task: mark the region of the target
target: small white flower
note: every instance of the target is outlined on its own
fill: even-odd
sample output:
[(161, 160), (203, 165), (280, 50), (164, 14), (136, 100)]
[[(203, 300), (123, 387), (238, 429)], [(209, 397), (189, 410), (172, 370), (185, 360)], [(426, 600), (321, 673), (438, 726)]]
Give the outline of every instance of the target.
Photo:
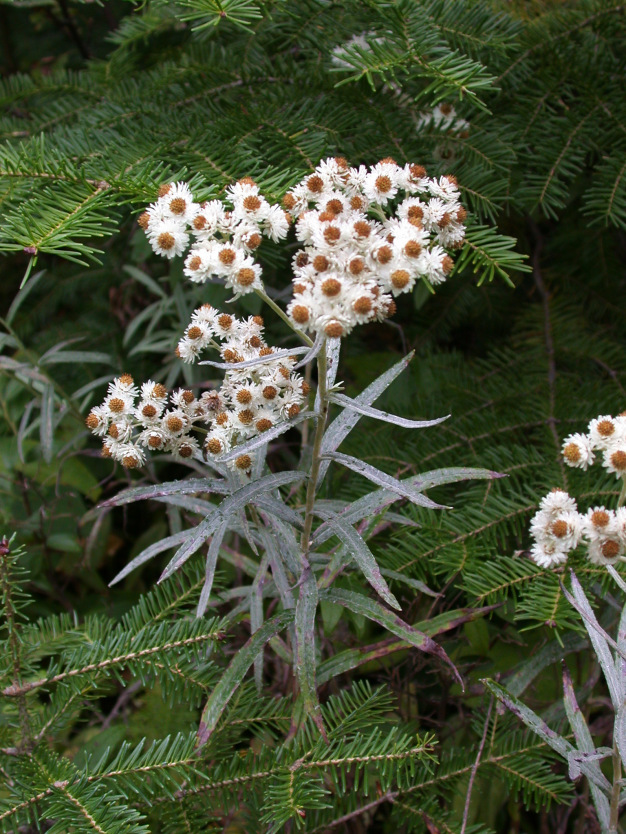
[(550, 514), (555, 516), (563, 512), (571, 511), (576, 512), (577, 508), (575, 499), (569, 496), (567, 492), (557, 488), (548, 493), (540, 502), (540, 508)]
[(566, 562), (568, 553), (560, 549), (553, 542), (537, 542), (531, 547), (530, 556), (534, 562), (543, 568), (550, 568)]
[(626, 476), (626, 439), (621, 439), (618, 441), (610, 444), (603, 452), (603, 466), (609, 473), (614, 473), (618, 478)]
[(587, 435), (579, 433), (574, 433), (566, 438), (562, 447), (562, 452), (564, 460), (567, 465), (585, 470), (594, 462), (594, 457), (592, 445)]
[(618, 423), (611, 415), (602, 415), (590, 421), (588, 428), (588, 434), (591, 444), (594, 449), (606, 449), (615, 439), (618, 435)]
[(171, 258), (182, 255), (189, 243), (189, 236), (182, 225), (173, 219), (167, 219), (157, 224), (149, 232), (148, 239), (155, 253), (171, 259)]

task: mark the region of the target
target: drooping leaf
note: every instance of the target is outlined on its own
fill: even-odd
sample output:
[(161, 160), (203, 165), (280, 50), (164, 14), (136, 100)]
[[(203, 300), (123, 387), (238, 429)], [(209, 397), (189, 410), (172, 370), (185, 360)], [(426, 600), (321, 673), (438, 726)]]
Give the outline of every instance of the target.
[(221, 716), (228, 703), (241, 683), (245, 675), (253, 663), (255, 658), (266, 642), (279, 633), (294, 621), (294, 611), (285, 611), (265, 621), (259, 630), (255, 632), (235, 655), (210, 696), (203, 710), (198, 733), (198, 745), (202, 746), (207, 742), (214, 731)]

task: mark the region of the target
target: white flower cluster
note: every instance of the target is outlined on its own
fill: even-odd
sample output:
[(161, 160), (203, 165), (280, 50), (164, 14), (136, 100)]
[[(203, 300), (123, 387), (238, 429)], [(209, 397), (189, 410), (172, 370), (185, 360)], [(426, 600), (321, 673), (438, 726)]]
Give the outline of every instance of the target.
[[(217, 348), (224, 362), (235, 365), (244, 362), (260, 360), (251, 366), (227, 370), (219, 392), (214, 394), (215, 404), (211, 427), (205, 443), (206, 452), (217, 458), (242, 443), (299, 414), (309, 392), (309, 387), (300, 374), (292, 371), (298, 357), (284, 355), (277, 359), (270, 358), (275, 351), (263, 340), (263, 320), (259, 315), (244, 320), (218, 311), (207, 303), (194, 312), (177, 349), (177, 355), (187, 362), (193, 362), (204, 348), (211, 346)], [(235, 467), (246, 472), (252, 466), (252, 456), (245, 454), (235, 460)]]
[[(206, 304), (195, 311), (177, 350), (177, 355), (185, 361), (194, 361), (202, 349), (210, 346), (219, 350), (224, 362), (234, 364), (254, 360), (262, 360), (251, 367), (228, 369), (219, 391), (204, 392), (198, 400), (190, 390), (181, 389), (169, 395), (163, 385), (149, 381), (137, 389), (131, 376), (126, 374), (110, 383), (107, 396), (102, 404), (92, 409), (85, 422), (93, 433), (104, 438), (102, 454), (122, 463), (126, 468), (137, 468), (145, 463), (147, 450), (169, 452), (179, 459), (189, 459), (200, 454), (198, 440), (189, 434), (198, 422), (209, 427), (203, 450), (217, 459), (238, 445), (299, 414), (309, 392), (309, 385), (292, 369), (298, 357), (285, 355), (272, 360), (275, 350), (263, 341), (263, 319), (257, 316), (242, 320), (223, 314)], [(232, 468), (245, 473), (250, 471), (254, 459), (251, 455), (243, 454), (232, 461)]]
[(531, 520), (531, 534), (534, 540), (531, 550), (531, 557), (540, 567), (548, 568), (564, 563), (569, 553), (584, 539), (587, 546), (587, 556), (594, 565), (612, 565), (625, 558), (626, 546), (626, 507), (621, 507), (614, 511), (601, 506), (592, 507), (584, 514), (578, 512), (575, 500), (564, 491), (556, 489), (542, 499), (539, 510)]
[(212, 417), (212, 406), (209, 395), (205, 394), (198, 400), (190, 390), (180, 389), (169, 395), (163, 385), (150, 381), (144, 382), (139, 390), (129, 374), (124, 374), (109, 384), (108, 393), (102, 405), (93, 408), (87, 418), (86, 423), (93, 433), (104, 438), (102, 455), (120, 462), (125, 468), (137, 468), (146, 462), (145, 450), (169, 452), (179, 459), (193, 458), (199, 450), (197, 441), (190, 433), (196, 423), (209, 421)]
[(443, 283), (455, 264), (446, 250), (459, 248), (464, 241), (466, 212), (459, 202), (459, 191), (454, 177), (429, 178), (421, 166), (413, 164), (399, 166), (393, 159), (385, 159), (370, 167), (351, 168), (343, 158), (328, 158), (284, 197), (283, 204), (296, 220), (296, 237), (305, 245), (294, 257), (293, 298), (287, 309), (291, 319), (299, 328), (335, 338), (347, 335), (355, 325), (386, 318), (395, 312), (394, 296), (410, 291), (421, 277), (431, 286)]
[(585, 470), (594, 463), (595, 453), (601, 453), (603, 466), (608, 472), (613, 473), (618, 477), (626, 477), (626, 414), (621, 414), (616, 417), (605, 415), (598, 416), (589, 423), (587, 434), (577, 433), (570, 435), (563, 443), (562, 452), (565, 463), (571, 466)]
[(137, 220), (144, 230), (155, 253), (170, 258), (182, 255), (193, 238), (191, 248), (185, 260), (184, 274), (193, 281), (202, 283), (211, 277), (219, 278), (238, 296), (262, 288), (260, 265), (254, 259), (252, 253), (259, 247), (263, 235), (277, 241), (287, 236), (290, 218), (279, 205), (272, 205), (259, 193), (259, 189), (252, 179), (244, 178), (226, 189), (226, 196), (229, 206), (220, 200), (213, 200), (199, 204), (195, 201), (187, 184), (182, 182), (162, 186), (157, 200)]

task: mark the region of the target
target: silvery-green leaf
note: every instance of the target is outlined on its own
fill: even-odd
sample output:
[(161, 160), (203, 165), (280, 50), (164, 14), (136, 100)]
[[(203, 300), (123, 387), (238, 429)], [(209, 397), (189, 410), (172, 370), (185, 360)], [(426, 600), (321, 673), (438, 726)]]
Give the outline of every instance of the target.
[[(578, 751), (568, 754), (567, 758), (568, 764), (568, 775), (571, 780), (577, 780), (582, 774), (582, 763), (598, 762), (612, 755), (612, 749), (607, 747), (603, 747), (588, 753)], [(609, 806), (603, 794), (599, 792), (601, 797), (605, 800), (607, 810), (609, 810)], [(597, 790), (597, 786), (592, 786)]]
[(269, 474), (258, 481), (247, 484), (223, 500), (219, 506), (210, 514), (192, 531), (190, 536), (174, 555), (157, 581), (161, 582), (182, 566), (202, 545), (215, 531), (222, 523), (228, 522), (230, 527), (237, 512), (248, 504), (258, 494), (270, 491), (280, 486), (305, 478), (306, 472), (286, 472)]
[(299, 574), (301, 569), (301, 547), (296, 532), (292, 526), (284, 523), (276, 516), (271, 513), (265, 517), (266, 521), (275, 533), (274, 538), (278, 545), (280, 553), (287, 568), (295, 579)]
[(198, 746), (205, 744), (214, 730), (225, 708), (239, 686), (258, 653), (267, 641), (293, 622), (294, 616), (293, 611), (284, 611), (266, 621), (260, 629), (252, 635), (246, 643), (235, 655), (211, 694), (203, 710), (198, 733)]
[(80, 399), (95, 389), (98, 390), (100, 389), (114, 378), (114, 374), (107, 374), (93, 380), (78, 389), (71, 394), (73, 399)]
[(251, 478), (254, 481), (259, 480), (262, 476), (264, 471), (267, 453), (267, 443), (257, 449), (253, 459)]
[(31, 276), (29, 281), (21, 288), (13, 300), (5, 318), (6, 323), (10, 326), (17, 312), (31, 291), (35, 287), (46, 272), (44, 268)]
[(302, 515), (292, 508), (286, 505), (282, 500), (274, 498), (268, 495), (256, 497), (253, 503), (261, 510), (274, 515), (292, 525), (302, 527), (303, 523)]
[(183, 542), (193, 533), (193, 529), (186, 529), (151, 545), (145, 549), (128, 563), (114, 578), (109, 584), (110, 587), (125, 578), (132, 570), (148, 561), (156, 555), (171, 548), (179, 545)]
[[(585, 719), (579, 708), (570, 676), (565, 664), (563, 668), (564, 702), (567, 717), (573, 732), (577, 747), (577, 753), (587, 754), (588, 757), (597, 752)], [(584, 772), (588, 775), (593, 773), (593, 778), (590, 777), (590, 786), (593, 792), (594, 804), (602, 806), (606, 803), (606, 812), (609, 810), (607, 801), (600, 788), (609, 791), (611, 786), (601, 770), (598, 761), (591, 758), (579, 758), (572, 760), (571, 754), (568, 758), (568, 763), (581, 773), (583, 765), (587, 765)]]
[[(264, 582), (267, 578), (267, 569), (269, 561), (269, 554), (266, 552), (261, 560), (255, 579), (251, 588), (250, 599), (250, 621), (251, 633), (253, 634), (261, 628), (263, 621), (263, 594)], [(262, 686), (263, 662), (263, 645), (254, 660), (254, 677), (257, 690), (260, 694)]]
[(269, 563), (275, 585), (280, 595), (282, 604), (285, 609), (295, 608), (295, 601), (292, 590), (292, 584), (287, 577), (280, 550), (280, 546), (278, 540), (273, 536), (271, 531), (265, 527), (261, 527), (258, 532), (269, 560)]
[(299, 583), (300, 591), (295, 612), (295, 653), (296, 657), (295, 672), (306, 711), (324, 736), (325, 732), (316, 686), (315, 625), (316, 614), (318, 601), (317, 584), (310, 567), (307, 563), (303, 569), (302, 575)]
[[(344, 410), (329, 426), (325, 433), (320, 452), (324, 454), (335, 451), (361, 418), (360, 414), (353, 410)], [(412, 352), (366, 387), (362, 393), (355, 398), (355, 402), (362, 405), (369, 405), (382, 394), (397, 377), (408, 365), (414, 354)], [(327, 471), (329, 464), (328, 460), (323, 460), (320, 467), (318, 481), (322, 481)], [(329, 340), (329, 346), (334, 341), (338, 342), (341, 340)], [(329, 383), (329, 388), (334, 381), (334, 376)], [(316, 411), (319, 411), (319, 405), (316, 401)], [(329, 364), (331, 359), (329, 354)]]
[(167, 496), (154, 498), (157, 502), (188, 510), (188, 511), (205, 516), (213, 510), (214, 506), (209, 502), (197, 498), (179, 495), (171, 495)]
[(310, 418), (319, 416), (313, 412), (302, 412), (295, 417), (279, 423), (266, 431), (247, 441), (234, 447), (231, 451), (220, 456), (218, 460), (224, 463), (231, 461), (237, 458), (241, 455), (246, 454), (268, 443), (298, 424)]
[(99, 508), (118, 506), (140, 500), (153, 499), (176, 494), (210, 493), (227, 494), (231, 491), (225, 481), (207, 478), (194, 479), (181, 480), (133, 488), (122, 491), (115, 496), (100, 503)]
[[(398, 651), (404, 651), (411, 648), (411, 644), (405, 640), (395, 640), (385, 639), (373, 646), (343, 650), (323, 661), (318, 667), (317, 678), (318, 686), (337, 676), (367, 663), (378, 660)], [(456, 627), (485, 615), (499, 606), (488, 606), (483, 608), (473, 609), (455, 609), (422, 622), (414, 624), (413, 628), (424, 633), (430, 637), (434, 637)]]
[(196, 612), (196, 617), (199, 618), (203, 616), (207, 608), (213, 583), (219, 551), (225, 534), (228, 528), (228, 523), (224, 522), (214, 534), (207, 555), (205, 566), (205, 581), (200, 596)]
[(40, 364), (47, 366), (52, 364), (75, 363), (100, 363), (110, 365), (112, 361), (110, 355), (102, 352), (88, 351), (57, 351), (41, 357)]
[(378, 623), (389, 631), (422, 651), (432, 654), (445, 662), (449, 665), (460, 684), (463, 685), (457, 669), (448, 656), (444, 649), (440, 646), (428, 635), (409, 625), (392, 612), (385, 608), (378, 602), (358, 593), (342, 589), (334, 589), (320, 590), (319, 597), (326, 600), (343, 606), (354, 612)]
[(35, 427), (35, 423), (30, 423), (30, 419), (34, 408), (38, 403), (36, 397), (27, 404), (22, 415), (18, 429), (17, 440), (17, 444), (18, 454), (21, 461), (25, 463), (24, 449), (23, 447), (24, 441)]
[(622, 703), (617, 711), (614, 724), (614, 737), (624, 767), (626, 767), (626, 702)]
[(358, 459), (341, 453), (333, 452), (323, 456), (334, 461), (365, 477), (369, 480), (403, 497), (420, 506), (432, 509), (447, 509), (442, 505), (438, 504), (425, 496), (411, 484), (398, 480), (393, 477)]
[(326, 385), (327, 389), (331, 388), (335, 382), (338, 370), (339, 364), (341, 345), (341, 338), (326, 338), (326, 364), (327, 368), (326, 379)]
[(574, 572), (570, 571), (572, 587), (572, 594), (560, 583), (565, 596), (582, 617), (593, 647), (604, 674), (615, 710), (619, 709), (624, 697), (624, 688), (617, 671), (613, 656), (609, 648), (609, 644), (623, 656), (626, 656), (620, 650), (617, 644), (600, 625), (590, 604)]
[[(489, 470), (467, 467), (457, 467), (453, 468), (445, 468), (429, 471), (404, 479), (401, 483), (421, 491), (436, 486), (458, 482), (470, 479), (492, 479), (502, 477), (499, 473)], [(345, 504), (338, 514), (347, 523), (355, 524), (362, 519), (377, 515), (386, 507), (399, 500), (400, 496), (395, 492), (385, 489), (379, 489), (365, 495), (350, 504)], [(319, 544), (327, 540), (331, 536), (324, 522), (317, 530), (314, 536), (314, 544)]]
[(204, 360), (196, 363), (200, 365), (207, 365), (224, 370), (231, 370), (252, 367), (285, 358), (310, 351), (308, 347), (297, 347), (292, 349), (280, 350), (268, 355), (236, 363), (220, 362), (209, 360)]
[(52, 459), (53, 436), (54, 414), (54, 390), (52, 385), (46, 385), (42, 393), (41, 401), (40, 426), (40, 436), (43, 458), (48, 464)]
[(336, 535), (343, 544), (349, 554), (356, 562), (369, 583), (385, 602), (397, 610), (401, 610), (401, 606), (390, 590), (373, 555), (360, 535), (352, 526), (335, 518), (328, 521)]
[(572, 744), (553, 730), (533, 711), (517, 698), (496, 682), (487, 678), (481, 681), (495, 697), (537, 735), (566, 760), (569, 753), (575, 753), (576, 751)]
[(402, 583), (422, 593), (435, 598), (442, 596), (442, 594), (435, 592), (427, 586), (424, 582), (407, 576), (397, 571), (388, 569), (381, 569), (381, 572), (384, 576)]
[(294, 367), (294, 371), (306, 365), (316, 357), (322, 348), (326, 339), (325, 334), (321, 331), (317, 333), (314, 343), (308, 351), (302, 360), (300, 360)]
[(376, 419), (406, 428), (424, 428), (433, 426), (441, 423), (448, 419), (450, 415), (430, 420), (413, 420), (400, 417), (380, 410), (370, 406), (361, 404), (349, 397), (342, 394), (337, 393), (330, 395), (329, 399), (336, 404), (355, 411), (364, 416), (372, 417)]

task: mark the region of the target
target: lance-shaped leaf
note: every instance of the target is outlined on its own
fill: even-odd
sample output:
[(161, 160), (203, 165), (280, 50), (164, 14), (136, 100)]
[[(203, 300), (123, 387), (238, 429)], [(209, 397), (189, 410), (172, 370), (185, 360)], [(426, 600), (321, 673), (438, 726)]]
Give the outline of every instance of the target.
[(235, 459), (241, 455), (246, 454), (266, 444), (275, 439), (296, 425), (312, 417), (316, 418), (318, 415), (313, 412), (302, 412), (296, 416), (286, 421), (281, 422), (271, 428), (242, 444), (237, 445), (229, 452), (223, 455), (219, 458), (219, 462), (225, 463)]
[(619, 707), (616, 715), (614, 725), (614, 738), (624, 767), (626, 767), (626, 702)]
[(303, 527), (303, 522), (302, 515), (292, 508), (286, 505), (282, 500), (266, 495), (262, 495), (254, 499), (253, 503), (258, 509), (277, 517), (291, 525), (298, 527)]
[[(263, 622), (263, 586), (267, 578), (267, 570), (269, 562), (269, 555), (266, 551), (263, 556), (253, 583), (250, 590), (249, 602), (250, 604), (250, 625), (252, 634), (259, 630)], [(258, 693), (261, 693), (263, 668), (263, 648), (262, 646), (254, 661), (254, 678)]]
[(402, 497), (406, 498), (417, 505), (432, 509), (447, 509), (444, 505), (438, 504), (422, 494), (420, 490), (405, 481), (401, 481), (356, 458), (337, 452), (333, 452), (323, 456), (327, 459), (332, 459), (380, 486), (393, 492)]
[[(403, 480), (402, 483), (409, 485), (420, 491), (433, 487), (473, 479), (493, 479), (506, 477), (496, 471), (467, 467), (455, 467), (428, 471)], [(337, 508), (337, 516), (347, 523), (354, 524), (365, 518), (371, 518), (401, 498), (397, 493), (384, 489), (379, 489), (365, 495), (353, 502)], [(327, 540), (333, 533), (324, 522), (317, 529), (314, 536), (314, 543), (319, 544)], [(327, 501), (321, 501), (316, 505), (325, 507)], [(332, 510), (331, 502), (327, 503)]]
[(567, 599), (582, 617), (593, 647), (602, 669), (615, 710), (619, 709), (624, 699), (624, 686), (621, 681), (612, 655), (608, 645), (610, 645), (622, 655), (618, 645), (600, 625), (579, 581), (572, 570), (570, 572), (572, 587), (572, 594), (560, 583), (564, 594)]
[(46, 385), (43, 390), (41, 399), (40, 414), (40, 437), (43, 459), (48, 463), (52, 460), (54, 420), (54, 389), (52, 385)]
[[(321, 448), (321, 453), (326, 454), (335, 451), (361, 418), (361, 414), (353, 410), (344, 409), (342, 413), (330, 424), (325, 433)], [(408, 356), (402, 359), (386, 372), (381, 375), (353, 400), (360, 405), (369, 405), (380, 396), (408, 365), (414, 354), (412, 351)], [(318, 480), (320, 483), (325, 476), (330, 462), (326, 460), (321, 463)], [(332, 366), (332, 355), (328, 352), (329, 372)], [(338, 342), (341, 340), (329, 340), (329, 346), (334, 341)], [(319, 410), (319, 404), (316, 404), (316, 410)]]
[(200, 365), (207, 365), (224, 370), (232, 370), (252, 367), (292, 356), (298, 354), (309, 351), (309, 347), (297, 347), (295, 348), (282, 350), (260, 357), (235, 363), (226, 363), (209, 360), (204, 360), (196, 363)]
[(109, 584), (110, 587), (120, 581), (136, 568), (148, 561), (152, 558), (160, 553), (173, 547), (177, 547), (183, 542), (193, 533), (193, 529), (187, 529), (167, 537), (160, 541), (153, 544), (146, 548), (129, 562), (114, 578)]
[(224, 499), (220, 505), (199, 524), (169, 562), (158, 581), (161, 582), (182, 566), (223, 523), (228, 522), (228, 526), (232, 526), (236, 513), (250, 502), (256, 495), (273, 490), (282, 485), (306, 478), (306, 472), (287, 472), (269, 474), (258, 481), (246, 485)]
[(317, 334), (314, 342), (302, 360), (300, 360), (294, 367), (294, 371), (304, 366), (314, 359), (319, 353), (324, 345), (326, 338), (325, 334), (321, 331), (317, 333)]
[[(494, 694), (496, 698), (538, 736), (567, 761), (570, 754), (576, 755), (577, 750), (570, 742), (550, 728), (538, 715), (500, 685), (492, 680), (483, 678), (482, 683)], [(586, 761), (581, 761), (581, 770), (591, 782), (596, 778), (596, 774)], [(604, 776), (604, 781), (598, 787), (605, 790), (608, 782)]]
[(334, 532), (343, 544), (347, 552), (356, 562), (370, 584), (386, 603), (397, 610), (401, 610), (401, 606), (390, 590), (373, 555), (365, 542), (359, 534), (352, 526), (337, 519), (329, 519), (329, 523)]
[(316, 682), (315, 623), (318, 601), (318, 593), (316, 579), (310, 567), (307, 563), (303, 569), (300, 581), (300, 591), (295, 613), (295, 634), (296, 644), (295, 649), (296, 659), (295, 672), (305, 708), (324, 738), (326, 738), (321, 709), (317, 695)]
[(450, 415), (430, 420), (413, 420), (401, 417), (388, 413), (367, 405), (362, 404), (351, 398), (338, 393), (330, 394), (329, 400), (345, 408), (353, 410), (364, 416), (370, 417), (402, 427), (407, 428), (424, 428), (433, 426), (441, 423), (448, 419)]
[(281, 554), (281, 546), (278, 540), (267, 527), (261, 526), (258, 530), (263, 546), (268, 557), (274, 583), (279, 592), (281, 599), (284, 608), (289, 609), (295, 608), (296, 603), (293, 595), (292, 586), (294, 582), (290, 582), (285, 571), (285, 566)]
[(601, 771), (598, 759), (604, 757), (602, 753), (598, 754), (585, 719), (579, 708), (569, 673), (564, 663), (563, 668), (564, 702), (567, 717), (573, 732), (578, 749), (576, 753), (568, 755), (568, 765), (570, 778), (575, 779), (582, 773), (582, 767), (585, 763), (587, 770), (595, 772), (594, 780), (590, 780), (590, 787), (601, 824), (603, 828), (608, 827), (610, 816), (610, 810), (608, 800), (598, 786), (604, 784), (606, 791), (611, 790), (608, 781)]
[(205, 565), (205, 581), (199, 599), (196, 613), (196, 617), (199, 618), (203, 616), (206, 610), (210, 596), (214, 578), (219, 550), (225, 534), (228, 528), (228, 522), (223, 522), (213, 536), (208, 552)]
[(98, 508), (114, 507), (140, 500), (154, 499), (171, 495), (180, 495), (200, 493), (209, 493), (228, 494), (230, 489), (226, 481), (220, 479), (204, 478), (181, 480), (132, 488), (121, 492), (115, 496), (100, 503)]
[[(344, 650), (323, 661), (317, 669), (317, 682), (319, 686), (337, 676), (360, 666), (387, 656), (398, 651), (405, 651), (411, 648), (411, 644), (405, 640), (386, 639), (372, 646)], [(458, 609), (450, 611), (426, 621), (415, 624), (414, 628), (430, 637), (434, 637), (467, 622), (483, 616), (499, 606), (493, 605), (475, 609)]]
[(423, 632), (409, 625), (396, 615), (377, 602), (364, 595), (342, 589), (320, 590), (320, 598), (343, 606), (352, 611), (378, 623), (393, 634), (420, 650), (434, 655), (449, 665), (458, 681), (463, 686), (459, 673), (445, 651), (429, 636)]
[(268, 620), (252, 635), (234, 657), (211, 694), (203, 710), (198, 732), (198, 746), (202, 746), (208, 741), (216, 726), (224, 710), (250, 668), (259, 652), (268, 641), (292, 623), (294, 619), (294, 611), (285, 611)]

